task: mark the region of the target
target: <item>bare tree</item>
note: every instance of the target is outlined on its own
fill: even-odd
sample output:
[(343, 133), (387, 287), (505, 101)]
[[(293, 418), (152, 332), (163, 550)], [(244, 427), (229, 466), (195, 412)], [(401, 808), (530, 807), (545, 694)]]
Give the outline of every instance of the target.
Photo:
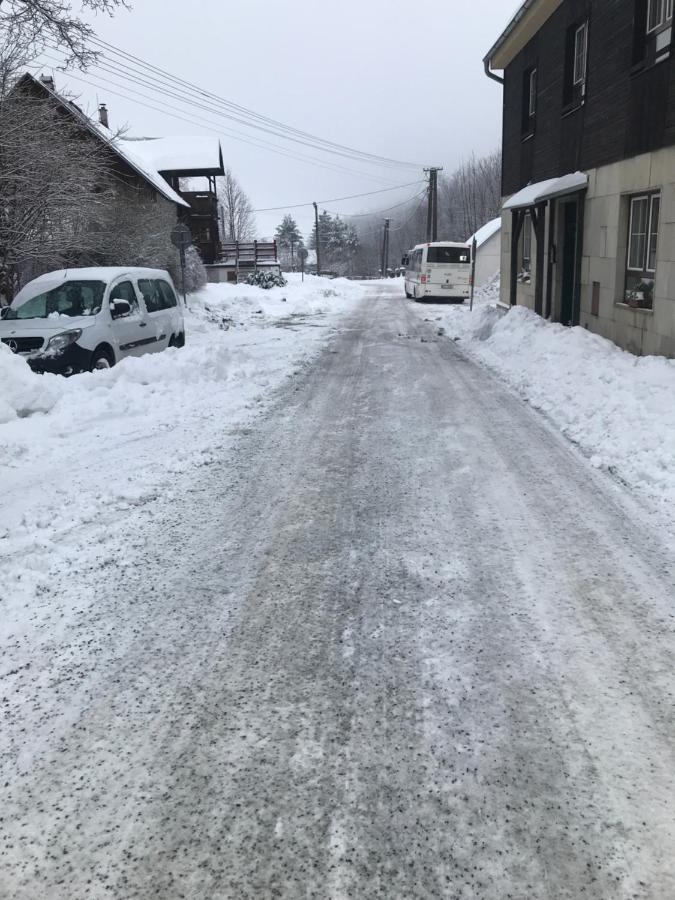
[(256, 229), (253, 209), (248, 197), (229, 168), (225, 172), (224, 176), (218, 179), (218, 198), (219, 210), (224, 233), (222, 239), (232, 241), (245, 241), (254, 239)]
[[(70, 117), (49, 97), (39, 97), (21, 84), (0, 102), (0, 302), (8, 302), (22, 284), (43, 272), (64, 267), (94, 265), (146, 265), (169, 269), (176, 258), (169, 237), (171, 216), (175, 216), (174, 208), (141, 179), (120, 169), (120, 160), (109, 145), (90, 132), (76, 117)], [(161, 215), (164, 203), (167, 207), (166, 216)]]
[[(75, 64), (83, 68), (96, 59), (97, 53), (88, 43), (94, 34), (93, 30), (81, 17), (74, 13), (70, 0), (0, 0), (0, 33), (14, 35), (24, 49), (27, 60), (49, 45), (58, 47), (66, 56), (65, 64)], [(118, 8), (129, 8), (128, 0), (80, 0), (81, 9), (112, 15)]]
[(478, 158), (474, 154), (460, 166), (449, 178), (443, 179), (440, 185), (440, 200), (439, 204), (441, 231), (450, 240), (466, 240), (488, 221), (498, 215), (501, 205), (501, 151), (496, 151), (484, 157)]

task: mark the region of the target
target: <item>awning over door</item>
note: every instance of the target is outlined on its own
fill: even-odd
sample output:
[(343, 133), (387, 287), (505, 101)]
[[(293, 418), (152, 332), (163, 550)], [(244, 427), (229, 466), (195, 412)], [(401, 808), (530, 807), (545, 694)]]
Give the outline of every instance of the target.
[(588, 185), (588, 176), (580, 171), (557, 178), (551, 179), (527, 186), (507, 200), (503, 205), (504, 210), (513, 210), (531, 207), (551, 199), (585, 190)]

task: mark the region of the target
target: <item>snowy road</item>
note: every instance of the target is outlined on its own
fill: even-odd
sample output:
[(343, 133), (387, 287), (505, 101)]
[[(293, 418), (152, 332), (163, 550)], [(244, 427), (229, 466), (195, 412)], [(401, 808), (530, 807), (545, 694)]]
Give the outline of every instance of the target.
[(100, 566), (73, 572), (92, 600), (49, 621), (30, 655), (19, 633), (3, 663), (2, 782), (0, 786), (0, 897), (21, 900), (224, 898), (560, 900), (675, 897), (675, 598), (673, 555), (649, 518), (526, 407), (400, 298), (372, 293), (316, 361), (283, 386), (262, 417), (224, 442), (222, 464), (196, 470), (170, 505), (155, 503), (128, 515)]

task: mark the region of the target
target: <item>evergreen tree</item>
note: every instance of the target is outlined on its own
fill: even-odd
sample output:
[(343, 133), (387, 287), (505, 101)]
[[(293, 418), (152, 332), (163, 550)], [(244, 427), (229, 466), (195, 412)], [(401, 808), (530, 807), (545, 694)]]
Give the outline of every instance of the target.
[(304, 241), (296, 222), (290, 214), (286, 214), (281, 223), (277, 228), (275, 234), (275, 238), (277, 242), (281, 262), (287, 266), (295, 269), (295, 254), (300, 247), (304, 246)]

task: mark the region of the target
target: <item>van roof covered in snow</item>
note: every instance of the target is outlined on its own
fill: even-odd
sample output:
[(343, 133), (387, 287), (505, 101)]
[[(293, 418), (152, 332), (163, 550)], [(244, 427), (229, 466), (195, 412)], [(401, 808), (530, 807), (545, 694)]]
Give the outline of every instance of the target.
[(12, 304), (14, 308), (20, 305), (44, 292), (50, 291), (67, 281), (99, 281), (107, 284), (121, 276), (171, 279), (165, 270), (141, 267), (84, 267), (58, 270), (43, 274), (25, 285), (17, 294)]

